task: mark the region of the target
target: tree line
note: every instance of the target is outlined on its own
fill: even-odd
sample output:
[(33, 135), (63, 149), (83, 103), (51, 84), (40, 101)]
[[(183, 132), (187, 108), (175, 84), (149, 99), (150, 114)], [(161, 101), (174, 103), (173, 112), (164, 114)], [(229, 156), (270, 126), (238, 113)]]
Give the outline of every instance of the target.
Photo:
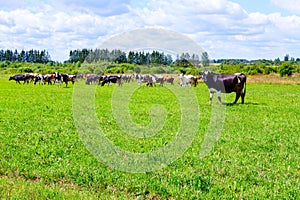
[(145, 52), (138, 52), (130, 51), (127, 53), (123, 51), (117, 49), (109, 51), (108, 49), (98, 49), (92, 50), (84, 49), (80, 50), (79, 49), (75, 50), (71, 50), (69, 56), (69, 62), (78, 62), (84, 63), (82, 62), (93, 63), (106, 62), (125, 63), (142, 65), (153, 64), (160, 64), (167, 65), (172, 63), (173, 61), (171, 55), (166, 55), (163, 53), (156, 51), (151, 52), (153, 53)]
[(172, 63), (173, 61), (171, 55), (166, 55), (163, 53), (156, 51), (151, 52), (153, 53), (147, 52), (139, 52), (129, 51), (128, 54), (125, 52), (117, 49), (110, 51), (107, 49), (97, 49), (93, 50), (84, 49), (80, 50), (74, 50), (70, 51), (69, 60), (69, 62), (78, 62), (96, 63), (105, 61), (107, 62), (126, 63), (142, 65), (153, 64), (160, 64), (167, 65)]
[[(82, 63), (86, 62), (87, 63), (112, 62), (121, 64), (124, 63), (142, 65), (170, 65), (175, 64), (175, 66), (189, 67), (192, 66), (199, 66), (200, 62), (199, 56), (195, 54), (191, 55), (188, 53), (183, 53), (177, 56), (174, 61), (172, 56), (163, 52), (155, 51), (149, 52), (139, 51), (141, 52), (130, 51), (127, 53), (118, 49), (113, 50), (109, 51), (108, 49), (87, 49), (86, 48), (82, 49), (70, 50), (69, 58), (66, 62), (75, 63), (79, 62)], [(0, 62), (10, 61), (11, 62), (45, 63), (53, 62), (49, 53), (45, 50), (31, 50), (27, 51), (23, 50), (19, 52), (18, 50), (5, 50), (1, 49), (0, 52)], [(207, 52), (202, 53), (201, 61), (204, 67), (209, 64), (209, 60)]]
[[(248, 74), (261, 74), (278, 73), (282, 76), (288, 76), (296, 72), (300, 73), (300, 58), (294, 58), (286, 54), (282, 61), (278, 58), (271, 60), (261, 59), (257, 60), (235, 59), (228, 59), (210, 60), (207, 52), (203, 52), (200, 57), (194, 54), (184, 53), (175, 57), (160, 51), (144, 52), (140, 52), (130, 51), (127, 53), (120, 50), (97, 49), (93, 50), (86, 49), (78, 50), (70, 50), (69, 59), (62, 63), (52, 61), (49, 53), (45, 50), (34, 50), (24, 51), (0, 50), (0, 73), (7, 73), (11, 74), (16, 72), (25, 73), (35, 72), (40, 73), (48, 73), (56, 71), (73, 74), (74, 73), (124, 73), (128, 71), (140, 71), (146, 73), (180, 73), (197, 74), (204, 68), (216, 67), (220, 73), (231, 73), (242, 72)], [(87, 64), (87, 69), (81, 66)]]
[(48, 51), (44, 50), (38, 51), (40, 50), (28, 50), (30, 51), (21, 50), (21, 52), (18, 52), (18, 50), (14, 50), (14, 51), (7, 49), (9, 50), (2, 50), (4, 49), (0, 50), (0, 61), (22, 62), (42, 63), (47, 63), (51, 61), (51, 58), (49, 53), (48, 52)]
[[(88, 49), (84, 49), (80, 50), (78, 49), (76, 50), (71, 50), (69, 56), (68, 62), (79, 62), (83, 63), (84, 62), (91, 63), (106, 62), (125, 63), (141, 65), (159, 64), (162, 65), (170, 65), (174, 63), (185, 65), (192, 64), (190, 65), (198, 66), (200, 62), (199, 56), (195, 54), (191, 55), (188, 53), (183, 53), (179, 56), (178, 54), (175, 62), (172, 56), (163, 52), (156, 51), (148, 52), (141, 51), (137, 52), (133, 51), (125, 52), (117, 49), (109, 51), (108, 49), (94, 49), (96, 50)], [(205, 60), (205, 64), (209, 63), (207, 51), (202, 54), (202, 60)]]

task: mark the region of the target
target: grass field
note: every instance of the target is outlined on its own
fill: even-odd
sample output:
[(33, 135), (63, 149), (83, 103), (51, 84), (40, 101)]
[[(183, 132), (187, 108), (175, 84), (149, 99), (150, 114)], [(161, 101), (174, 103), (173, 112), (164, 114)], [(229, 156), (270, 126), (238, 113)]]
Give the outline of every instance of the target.
[[(164, 168), (152, 172), (138, 173), (131, 173), (119, 171), (107, 166), (92, 156), (80, 138), (73, 118), (72, 105), (73, 86), (66, 88), (53, 86), (31, 85), (20, 85), (8, 81), (8, 77), (0, 77), (0, 198), (27, 199), (164, 199), (300, 199), (300, 91), (300, 84), (273, 84), (251, 83), (247, 84), (247, 92), (244, 105), (240, 104), (226, 106), (226, 116), (222, 134), (208, 155), (203, 158), (198, 157), (210, 121), (212, 108), (209, 104), (209, 95), (205, 85), (201, 84), (194, 88), (179, 88), (186, 91), (194, 90), (197, 95), (200, 117), (198, 130), (188, 150), (179, 158)], [(180, 124), (180, 105), (172, 92), (164, 87), (141, 87), (134, 92), (129, 105), (132, 121), (145, 126), (150, 122), (149, 110), (153, 104), (160, 104), (165, 108), (166, 116), (163, 129), (154, 136), (142, 139), (134, 139), (120, 131), (112, 113), (111, 99), (116, 86), (97, 87), (95, 104), (97, 116), (103, 131), (114, 144), (127, 151), (140, 153), (152, 151), (160, 148), (172, 141)], [(226, 96), (226, 102), (233, 102), (235, 95), (230, 94)], [(85, 88), (83, 81), (75, 84), (82, 84)]]

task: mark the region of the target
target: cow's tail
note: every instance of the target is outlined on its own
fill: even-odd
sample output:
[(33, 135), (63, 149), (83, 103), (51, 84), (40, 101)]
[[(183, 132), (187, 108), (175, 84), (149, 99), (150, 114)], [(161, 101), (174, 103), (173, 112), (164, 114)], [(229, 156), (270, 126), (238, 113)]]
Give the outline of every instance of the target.
[(244, 93), (244, 97), (246, 94), (246, 81), (245, 82)]

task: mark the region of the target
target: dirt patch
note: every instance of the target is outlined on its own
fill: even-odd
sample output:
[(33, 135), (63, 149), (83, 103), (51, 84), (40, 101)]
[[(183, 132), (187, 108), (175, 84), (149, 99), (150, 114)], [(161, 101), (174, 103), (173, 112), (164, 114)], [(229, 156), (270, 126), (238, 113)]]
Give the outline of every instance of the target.
[(247, 82), (250, 83), (263, 83), (272, 84), (276, 83), (281, 84), (300, 84), (300, 73), (295, 73), (290, 76), (280, 77), (280, 75), (278, 74), (260, 75), (248, 75), (247, 78)]

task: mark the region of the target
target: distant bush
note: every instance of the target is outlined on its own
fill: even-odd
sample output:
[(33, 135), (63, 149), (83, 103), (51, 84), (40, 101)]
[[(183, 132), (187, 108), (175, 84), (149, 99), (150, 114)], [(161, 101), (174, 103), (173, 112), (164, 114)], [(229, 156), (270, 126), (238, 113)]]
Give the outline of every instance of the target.
[(156, 67), (153, 71), (154, 74), (162, 74), (166, 73), (165, 69), (162, 67)]
[(292, 75), (294, 68), (291, 64), (290, 62), (283, 62), (279, 67), (279, 73), (281, 77), (286, 76), (288, 76)]

